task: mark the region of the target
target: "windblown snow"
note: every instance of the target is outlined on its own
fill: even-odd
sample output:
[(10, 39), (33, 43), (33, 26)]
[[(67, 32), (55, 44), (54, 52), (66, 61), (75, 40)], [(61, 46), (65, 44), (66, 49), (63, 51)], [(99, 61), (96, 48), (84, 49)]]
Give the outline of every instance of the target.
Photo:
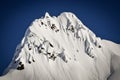
[(58, 17), (54, 16), (51, 17), (47, 12), (44, 17), (35, 20), (28, 28), (21, 42), (17, 47), (13, 58), (10, 64), (6, 70), (5, 71), (4, 75), (0, 77), (0, 80), (120, 80), (120, 45), (107, 40), (103, 40), (95, 35), (92, 31), (87, 28), (73, 13), (67, 12), (63, 12), (65, 13), (61, 13)]

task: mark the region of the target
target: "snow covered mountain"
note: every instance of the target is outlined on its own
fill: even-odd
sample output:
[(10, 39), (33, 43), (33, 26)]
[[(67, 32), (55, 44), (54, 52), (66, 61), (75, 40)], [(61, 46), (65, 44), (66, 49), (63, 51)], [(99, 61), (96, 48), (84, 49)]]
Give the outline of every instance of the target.
[(95, 35), (92, 31), (87, 28), (73, 13), (67, 12), (63, 12), (65, 13), (61, 13), (58, 17), (53, 16), (52, 18), (47, 12), (43, 18), (37, 19), (30, 25), (25, 34), (21, 42), (17, 47), (13, 58), (10, 64), (6, 70), (5, 71), (4, 75), (0, 77), (0, 80), (120, 80), (120, 45), (112, 42), (111, 41), (103, 40)]

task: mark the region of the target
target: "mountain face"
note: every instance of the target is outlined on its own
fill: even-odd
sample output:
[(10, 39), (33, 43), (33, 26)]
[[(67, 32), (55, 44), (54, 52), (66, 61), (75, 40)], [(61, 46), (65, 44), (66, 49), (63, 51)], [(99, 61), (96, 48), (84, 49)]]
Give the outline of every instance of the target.
[(58, 17), (53, 16), (52, 18), (47, 12), (44, 17), (35, 20), (28, 28), (21, 42), (17, 47), (13, 58), (10, 64), (6, 70), (5, 71), (4, 75), (0, 77), (0, 80), (120, 80), (120, 45), (112, 42), (111, 41), (103, 40), (95, 35), (92, 31), (87, 28), (73, 13), (67, 12), (63, 12), (65, 13), (61, 13)]

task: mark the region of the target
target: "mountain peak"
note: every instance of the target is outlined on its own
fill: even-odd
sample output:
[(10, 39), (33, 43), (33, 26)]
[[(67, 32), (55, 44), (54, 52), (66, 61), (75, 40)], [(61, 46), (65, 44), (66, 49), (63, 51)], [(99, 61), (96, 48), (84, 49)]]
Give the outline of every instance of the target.
[(50, 16), (48, 12), (45, 13), (45, 18), (49, 18)]
[[(85, 51), (88, 56), (92, 58), (95, 58), (95, 54), (92, 52), (94, 48), (94, 46), (99, 47), (97, 46), (101, 46), (101, 39), (96, 37), (94, 33), (87, 28), (87, 27), (82, 24), (74, 14), (69, 12), (65, 12), (61, 14), (57, 17), (50, 17), (49, 13), (46, 12), (45, 16), (44, 18), (36, 19), (30, 26), (27, 30), (25, 35), (23, 39), (16, 49), (15, 56), (13, 59), (12, 66), (11, 64), (10, 68), (13, 67), (14, 63), (19, 62), (17, 63), (21, 63), (22, 62), (23, 64), (35, 62), (36, 60), (35, 56), (39, 54), (42, 54), (46, 56), (46, 61), (52, 60), (56, 60), (57, 57), (61, 58), (64, 62), (68, 62), (67, 58), (71, 55), (75, 55), (73, 53), (68, 51), (70, 49), (67, 49), (68, 46), (75, 47), (79, 42), (83, 42), (84, 43)], [(16, 67), (19, 71), (20, 67), (17, 66)], [(78, 50), (79, 50), (79, 48), (75, 48)], [(77, 40), (77, 44), (75, 43)], [(70, 44), (68, 43), (71, 42)], [(67, 52), (64, 52), (65, 51)]]
[[(92, 52), (94, 48), (95, 45), (96, 47), (101, 46), (101, 39), (96, 37), (94, 33), (87, 28), (87, 27), (82, 24), (74, 14), (69, 12), (65, 12), (61, 14), (57, 17), (50, 17), (49, 13), (46, 12), (44, 18), (36, 19), (30, 26), (27, 30), (25, 35), (22, 41), (18, 46), (16, 49), (15, 56), (12, 63), (17, 62), (22, 62), (23, 64), (35, 62), (36, 60), (34, 56), (41, 54), (46, 55), (46, 60), (48, 61), (52, 59), (55, 60), (55, 58), (59, 57), (60, 58), (65, 62), (69, 61), (67, 59), (68, 55), (74, 55), (74, 54), (68, 51), (67, 47), (70, 46), (74, 47), (78, 44), (73, 43), (77, 41), (77, 43), (82, 42), (84, 43), (85, 51), (88, 56), (92, 58), (95, 58), (95, 54)], [(70, 40), (71, 44), (68, 44)], [(66, 52), (64, 54), (64, 50), (68, 52)], [(19, 69), (20, 68), (16, 66), (16, 68), (17, 68)], [(13, 67), (13, 65), (9, 66), (12, 67)], [(79, 50), (79, 49), (80, 48), (76, 49)]]
[[(44, 18), (37, 19), (34, 21), (32, 23), (28, 28), (20, 44), (17, 46), (14, 57), (9, 66), (6, 70), (7, 77), (2, 77), (3, 80), (9, 80), (7, 79), (14, 80), (91, 80), (106, 80), (106, 76), (110, 75), (110, 69), (106, 69), (109, 67), (110, 68), (111, 55), (109, 53), (111, 52), (110, 49), (106, 48), (106, 43), (104, 44), (103, 40), (95, 35), (92, 31), (83, 24), (73, 13), (69, 12), (65, 12), (61, 13), (58, 17), (52, 17), (46, 12)], [(104, 65), (101, 68), (100, 65)], [(10, 75), (15, 75), (15, 77)]]

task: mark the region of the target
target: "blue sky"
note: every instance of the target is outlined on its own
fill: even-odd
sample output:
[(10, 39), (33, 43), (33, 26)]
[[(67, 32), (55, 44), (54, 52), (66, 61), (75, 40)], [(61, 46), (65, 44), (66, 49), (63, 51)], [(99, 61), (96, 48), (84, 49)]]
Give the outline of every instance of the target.
[(31, 22), (37, 18), (39, 18), (42, 16), (44, 16), (45, 12), (49, 12), (53, 17), (53, 15), (57, 16), (62, 12), (71, 12), (75, 14), (86, 26), (92, 30), (95, 34), (103, 39), (107, 39), (113, 41), (117, 43), (120, 43), (120, 2), (117, 0), (92, 0), (88, 1), (82, 0), (84, 1), (78, 0), (5, 0), (3, 1), (1, 0), (0, 5), (0, 47), (0, 75), (2, 74), (3, 70), (7, 67), (10, 62), (12, 58), (16, 47), (20, 42), (26, 30), (31, 23)]

